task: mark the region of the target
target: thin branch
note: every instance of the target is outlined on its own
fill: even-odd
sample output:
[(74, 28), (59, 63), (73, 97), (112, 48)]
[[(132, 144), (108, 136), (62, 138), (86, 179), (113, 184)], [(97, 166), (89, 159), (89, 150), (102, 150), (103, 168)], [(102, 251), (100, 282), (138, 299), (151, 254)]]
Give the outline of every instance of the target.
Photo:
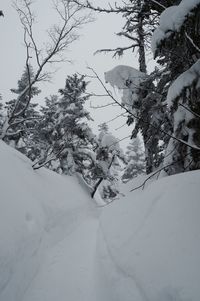
[(122, 113), (113, 118), (105, 122), (105, 123), (109, 123), (114, 121), (120, 117), (122, 116), (125, 117), (126, 115), (125, 114), (127, 113)]
[(95, 106), (92, 105), (90, 101), (90, 108), (97, 109), (106, 108), (104, 107), (112, 106), (116, 106), (116, 103), (114, 102), (103, 105)]
[[(87, 92), (85, 92), (85, 94), (91, 97), (110, 97), (106, 94), (98, 94), (91, 92), (93, 93)], [(97, 77), (92, 77), (95, 78)]]
[[(46, 54), (44, 58), (40, 57), (41, 52), (38, 48), (33, 35), (33, 26), (35, 18), (31, 10), (32, 1), (25, 0), (21, 0), (21, 5), (20, 7), (16, 1), (15, 4), (15, 8), (19, 15), (20, 21), (24, 29), (24, 41), (27, 51), (26, 64), (28, 75), (28, 84), (24, 89), (19, 95), (15, 104), (15, 108), (12, 113), (7, 119), (4, 123), (2, 128), (1, 139), (5, 138), (9, 126), (15, 118), (19, 117), (22, 113), (26, 111), (31, 99), (31, 89), (36, 82), (46, 79), (48, 74), (46, 73), (42, 74), (44, 69), (48, 63), (51, 63), (57, 61), (57, 56), (60, 56), (69, 46), (73, 42), (79, 37), (77, 30), (84, 24), (88, 23), (90, 20), (88, 16), (81, 16), (75, 17), (79, 12), (81, 8), (74, 5), (72, 5), (72, 1), (67, 1), (63, 0), (55, 2), (55, 8), (61, 19), (63, 21), (61, 27), (55, 25), (51, 31), (51, 42), (48, 46), (46, 50)], [(30, 78), (29, 61), (31, 57), (29, 53), (30, 48), (34, 51), (38, 67), (33, 78)], [(27, 95), (28, 92), (28, 100), (24, 108), (17, 113), (17, 109), (23, 97)], [(62, 9), (58, 6), (60, 2), (62, 6)], [(29, 37), (30, 42), (31, 43), (27, 42)]]
[(73, 0), (73, 2), (80, 6), (80, 7), (85, 8), (92, 10), (96, 12), (109, 13), (125, 13), (129, 12), (129, 13), (133, 11), (133, 8), (130, 7), (130, 10), (127, 6), (121, 7), (117, 7), (115, 3), (115, 8), (113, 7), (109, 4), (109, 9), (105, 8), (98, 7), (98, 6), (96, 7), (92, 5), (89, 1), (86, 1), (86, 4), (80, 3), (81, 2), (77, 0)]
[(109, 148), (119, 143), (120, 142), (125, 140), (131, 137), (131, 135), (129, 135), (120, 139), (117, 139), (117, 141), (113, 143), (109, 146)]
[[(163, 167), (159, 169), (154, 172), (149, 176), (145, 180), (142, 184), (130, 190), (130, 192), (132, 192), (140, 188), (142, 188), (142, 190), (144, 189), (145, 185), (147, 182), (149, 180), (157, 174), (169, 167), (181, 161), (182, 161), (183, 158), (180, 158), (182, 159), (176, 161), (164, 166)], [(187, 156), (188, 155), (184, 156), (187, 157)]]
[(183, 104), (179, 104), (179, 106), (181, 106), (194, 115), (195, 117), (200, 118), (200, 115), (190, 109), (184, 105)]
[[(41, 165), (39, 162), (40, 160), (36, 162), (36, 163), (32, 165), (32, 168), (35, 170), (37, 170), (43, 167), (52, 161), (58, 159), (60, 155), (65, 148), (65, 146), (64, 146), (53, 156), (55, 157), (50, 158), (43, 163)], [(37, 165), (39, 166), (36, 166)]]
[(22, 123), (24, 123), (28, 121), (35, 121), (33, 120), (38, 121), (42, 119), (42, 117), (26, 117), (26, 118), (12, 123), (12, 124), (9, 125), (8, 129), (14, 126), (16, 126)]
[(120, 126), (116, 128), (115, 127), (115, 131), (116, 131), (124, 127), (125, 126), (127, 126), (127, 123), (125, 123)]
[(193, 39), (189, 36), (187, 32), (185, 30), (185, 35), (186, 37), (195, 49), (199, 52), (200, 52), (200, 48), (194, 43)]
[(102, 49), (95, 51), (94, 55), (99, 54), (97, 53), (108, 52), (115, 52), (113, 56), (114, 57), (118, 55), (121, 56), (125, 50), (131, 49), (140, 46), (137, 44), (132, 44), (132, 45), (125, 47), (118, 47), (114, 49)]
[(139, 117), (132, 112), (123, 105), (117, 100), (116, 100), (110, 92), (106, 87), (105, 85), (93, 68), (89, 67), (87, 68), (92, 71), (96, 76), (96, 77), (101, 84), (104, 89), (107, 93), (114, 101), (115, 102), (129, 114), (134, 117), (134, 118), (138, 120), (143, 120), (141, 121), (147, 124), (147, 125), (152, 127), (171, 138), (177, 141), (182, 144), (183, 144), (192, 149), (194, 149), (198, 151), (200, 151), (200, 148), (194, 145), (192, 145), (183, 140), (176, 137), (170, 134), (163, 129), (151, 123), (150, 123), (144, 119), (140, 117)]
[(149, 0), (152, 2), (163, 8), (165, 11), (166, 7), (164, 5), (155, 0)]

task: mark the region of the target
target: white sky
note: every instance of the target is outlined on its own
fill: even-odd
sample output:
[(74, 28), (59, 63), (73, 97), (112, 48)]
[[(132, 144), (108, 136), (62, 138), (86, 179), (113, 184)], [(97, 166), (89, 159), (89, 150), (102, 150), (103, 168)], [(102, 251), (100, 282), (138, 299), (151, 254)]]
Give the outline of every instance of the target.
[[(73, 64), (65, 63), (57, 65), (59, 69), (53, 77), (51, 83), (45, 83), (39, 86), (43, 90), (37, 100), (41, 104), (45, 96), (52, 94), (56, 94), (59, 88), (63, 88), (65, 83), (66, 76), (75, 72), (84, 73), (88, 73), (87, 65), (95, 69), (95, 70), (103, 80), (104, 71), (107, 71), (120, 64), (128, 65), (137, 68), (138, 66), (136, 56), (132, 53), (127, 54), (121, 59), (113, 59), (111, 54), (106, 54), (92, 55), (97, 50), (103, 48), (114, 48), (123, 45), (127, 45), (128, 41), (115, 36), (114, 33), (120, 31), (124, 23), (124, 21), (120, 15), (106, 14), (97, 14), (97, 20), (83, 27), (80, 39), (73, 44), (67, 54), (67, 58), (73, 60)], [(0, 92), (3, 97), (5, 102), (14, 96), (9, 92), (10, 88), (17, 88), (17, 80), (20, 78), (25, 65), (25, 49), (23, 45), (23, 30), (19, 22), (17, 14), (12, 6), (12, 0), (1, 0), (0, 9), (3, 10), (5, 17), (0, 19), (0, 39), (1, 43), (0, 52), (1, 61), (0, 76)], [(38, 17), (38, 21), (36, 27), (35, 35), (39, 43), (42, 44), (46, 37), (45, 30), (55, 23), (55, 14), (52, 10), (52, 5), (50, 0), (35, 0), (35, 11)], [(98, 124), (109, 120), (123, 112), (120, 108), (112, 107), (108, 107), (103, 109), (90, 109), (91, 115), (95, 121), (92, 125), (93, 130), (96, 132)], [(108, 124), (114, 135), (120, 138), (127, 136), (131, 133), (131, 127), (125, 126), (115, 132), (115, 128), (117, 128), (126, 122), (126, 119), (119, 118), (114, 122)], [(92, 82), (87, 89), (96, 93), (104, 93), (97, 82)], [(101, 97), (91, 99), (93, 106), (99, 106), (107, 101)], [(94, 0), (93, 4), (105, 7), (109, 2), (105, 0)], [(128, 141), (126, 141), (121, 145), (125, 145)], [(115, 1), (108, 1), (111, 3)]]

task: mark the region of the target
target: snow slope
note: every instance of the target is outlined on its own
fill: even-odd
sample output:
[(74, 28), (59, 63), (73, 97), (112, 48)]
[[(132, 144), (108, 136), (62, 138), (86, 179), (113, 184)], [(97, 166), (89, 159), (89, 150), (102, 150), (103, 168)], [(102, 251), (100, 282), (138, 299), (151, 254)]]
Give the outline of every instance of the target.
[[(62, 177), (50, 171), (43, 169), (34, 172), (31, 167), (31, 162), (23, 155), (0, 142), (0, 163), (1, 169), (0, 174), (1, 178), (0, 183), (0, 301), (22, 301), (22, 297), (27, 289), (31, 289), (32, 280), (39, 276), (44, 262), (55, 253), (54, 247), (59, 249), (59, 243), (79, 227), (88, 217), (88, 222), (92, 227), (93, 206), (86, 192), (81, 187), (75, 179), (71, 177)], [(69, 246), (66, 244), (65, 249), (70, 252)], [(32, 300), (27, 296), (27, 301)], [(72, 258), (68, 258), (71, 264)], [(70, 300), (79, 300), (78, 298), (72, 299)], [(67, 274), (70, 280), (71, 275)], [(49, 273), (49, 269), (45, 272)]]
[(129, 190), (143, 183), (145, 177), (139, 177), (121, 187), (123, 197), (100, 209), (91, 201), (88, 190), (73, 177), (64, 177), (44, 169), (33, 171), (31, 167), (31, 162), (22, 155), (1, 142), (0, 147), (1, 180), (0, 185), (0, 301), (114, 301), (200, 301), (200, 288), (199, 284), (200, 274), (200, 172), (196, 171), (147, 182), (144, 190), (138, 189), (132, 192)]
[(64, 301), (68, 300), (73, 301), (90, 301), (95, 300), (94, 283), (94, 266), (96, 243), (96, 233), (98, 225), (97, 220), (91, 216), (81, 223), (81, 226), (78, 227), (52, 248), (48, 249), (40, 271), (27, 291), (22, 301)]
[(127, 196), (123, 199), (118, 200), (110, 206), (106, 207), (100, 219), (100, 226), (97, 251), (98, 250), (99, 281), (102, 287), (98, 290), (104, 292), (99, 300), (110, 301), (126, 300), (147, 301), (200, 301), (200, 289), (199, 285), (200, 275), (200, 200), (199, 202), (200, 189), (199, 185), (200, 179), (200, 172), (197, 171), (169, 177), (158, 180), (147, 185), (143, 191), (137, 190), (133, 192), (128, 192), (132, 188), (137, 187), (145, 179), (141, 177), (137, 179), (135, 185), (133, 181), (124, 186), (123, 190), (127, 192)]

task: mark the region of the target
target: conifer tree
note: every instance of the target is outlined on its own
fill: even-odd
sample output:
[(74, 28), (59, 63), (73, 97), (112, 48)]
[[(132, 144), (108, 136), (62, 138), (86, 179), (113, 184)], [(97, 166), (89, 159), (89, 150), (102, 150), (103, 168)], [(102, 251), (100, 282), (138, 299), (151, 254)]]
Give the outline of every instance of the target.
[[(103, 49), (98, 52), (114, 52), (114, 56), (122, 56), (124, 52), (131, 49), (135, 53), (137, 50), (139, 67), (133, 78), (124, 78), (124, 90), (130, 90), (130, 94), (133, 94), (132, 100), (129, 99), (128, 104), (124, 101), (124, 105), (131, 113), (128, 118), (127, 124), (134, 126), (131, 138), (135, 138), (140, 133), (142, 134), (144, 143), (146, 164), (146, 172), (151, 173), (161, 162), (163, 158), (161, 154), (162, 149), (159, 146), (164, 144), (164, 141), (160, 142), (160, 140), (167, 139), (160, 132), (160, 128), (165, 126), (163, 124), (166, 119), (166, 110), (163, 103), (164, 98), (160, 96), (155, 85), (156, 78), (160, 78), (161, 73), (154, 72), (148, 76), (147, 73), (146, 55), (150, 52), (150, 42), (153, 31), (158, 23), (158, 16), (165, 6), (164, 0), (154, 2), (143, 0), (129, 0), (122, 3), (121, 5), (116, 3), (108, 8), (104, 8), (95, 6), (89, 1), (81, 2), (73, 0), (80, 5), (92, 10), (104, 13), (113, 13), (122, 14), (125, 21), (125, 23), (122, 29), (117, 35), (124, 38), (128, 41), (129, 45), (125, 47), (121, 46), (114, 49)], [(139, 81), (138, 78), (142, 76), (143, 79)], [(125, 76), (122, 73), (122, 78)]]
[(145, 161), (144, 150), (142, 149), (142, 145), (140, 140), (137, 136), (137, 138), (131, 140), (131, 141), (127, 147), (127, 150), (125, 154), (126, 156), (127, 165), (124, 172), (122, 176), (122, 180), (123, 182), (127, 182), (137, 176), (141, 174), (145, 173)]
[(52, 134), (54, 130), (55, 124), (55, 120), (54, 116), (57, 109), (56, 105), (58, 100), (58, 96), (56, 95), (51, 95), (50, 97), (46, 97), (45, 100), (45, 106), (40, 107), (40, 117), (41, 117), (38, 123), (36, 124), (34, 133), (33, 134), (32, 138), (29, 144), (28, 157), (34, 162), (38, 162), (36, 161), (40, 160), (40, 164), (44, 163), (47, 159), (50, 154), (53, 141), (53, 136)]
[(19, 103), (17, 100), (18, 97), (27, 86), (29, 81), (34, 77), (33, 67), (31, 66), (25, 68), (21, 78), (18, 82), (18, 87), (15, 89), (10, 89), (17, 97), (6, 103), (5, 107), (7, 111), (7, 115), (10, 119), (13, 114), (12, 122), (9, 128), (8, 127), (7, 135), (4, 140), (9, 144), (20, 150), (25, 151), (25, 146), (33, 132), (38, 121), (39, 115), (38, 111), (36, 109), (38, 104), (30, 103), (30, 99), (39, 94), (40, 90), (36, 87), (32, 86), (30, 90), (23, 94)]
[(107, 123), (104, 122), (102, 123), (99, 125), (98, 124), (99, 135), (102, 134), (108, 133), (109, 131), (109, 129)]
[[(198, 83), (200, 79), (200, 60), (199, 51), (200, 47), (199, 38), (199, 16), (200, 4), (196, 2), (182, 0), (175, 3), (177, 5), (170, 6), (162, 12), (160, 19), (160, 23), (153, 36), (152, 45), (154, 56), (158, 58), (159, 63), (164, 66), (167, 70), (166, 84), (168, 85), (168, 89), (166, 97), (166, 103), (169, 109), (169, 115), (172, 126), (171, 133), (171, 137), (168, 143), (165, 155), (164, 166), (166, 166), (165, 170), (168, 174), (172, 174), (176, 173), (200, 168), (200, 118), (199, 87)], [(184, 53), (184, 57), (179, 55)], [(170, 16), (173, 11), (173, 17)]]
[(86, 121), (91, 120), (89, 112), (85, 110), (84, 106), (89, 97), (89, 96), (85, 94), (87, 84), (84, 79), (84, 76), (79, 76), (76, 74), (67, 77), (64, 89), (58, 90), (62, 97), (51, 97), (50, 99), (46, 99), (46, 107), (42, 108), (43, 117), (40, 126), (40, 134), (44, 143), (43, 151), (39, 160), (35, 166), (36, 169), (44, 164), (60, 173), (68, 174), (72, 174), (75, 172), (85, 173), (85, 169), (87, 169), (88, 160), (92, 161), (90, 153), (94, 139), (94, 136)]
[(96, 163), (92, 171), (92, 177), (94, 182), (92, 196), (93, 198), (98, 188), (98, 190), (101, 196), (104, 201), (108, 202), (117, 197), (119, 190), (119, 182), (120, 178), (119, 173), (121, 170), (121, 168), (119, 160), (124, 160), (122, 151), (119, 146), (117, 139), (109, 132), (108, 127), (106, 123), (102, 123), (99, 127), (98, 145), (96, 149)]

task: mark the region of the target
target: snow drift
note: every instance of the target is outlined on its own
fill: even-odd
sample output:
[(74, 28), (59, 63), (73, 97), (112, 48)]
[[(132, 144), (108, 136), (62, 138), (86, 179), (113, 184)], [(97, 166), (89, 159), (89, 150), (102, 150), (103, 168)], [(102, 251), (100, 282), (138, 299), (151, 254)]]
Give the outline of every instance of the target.
[(38, 271), (40, 266), (44, 259), (45, 250), (58, 242), (77, 225), (77, 219), (85, 215), (89, 205), (87, 193), (86, 194), (75, 179), (71, 177), (62, 177), (48, 170), (44, 169), (37, 171), (33, 171), (30, 161), (24, 156), (0, 141), (0, 164), (1, 168), (0, 173), (0, 249), (0, 301), (21, 301), (25, 291)]
[(156, 181), (147, 185), (143, 191), (137, 190), (133, 192), (129, 192), (131, 188), (136, 187), (143, 182), (144, 178), (140, 177), (135, 180), (123, 186), (123, 192), (127, 191), (127, 196), (115, 202), (104, 210), (101, 217), (98, 244), (98, 249), (99, 282), (102, 286), (98, 289), (102, 297), (98, 300), (111, 301), (125, 300), (130, 301), (134, 300), (141, 301), (200, 301), (200, 289), (199, 285), (200, 273), (200, 203), (199, 199), (200, 191), (199, 183), (200, 179), (200, 172), (196, 171), (169, 177)]
[(58, 175), (45, 169), (33, 171), (29, 160), (18, 152), (1, 142), (0, 147), (1, 180), (0, 201), (0, 301), (66, 301), (122, 301), (200, 301), (199, 281), (200, 277), (200, 206), (199, 198), (200, 192), (200, 171), (190, 172), (157, 180), (152, 179), (145, 186), (144, 190), (138, 189), (130, 193), (130, 189), (138, 186), (144, 181), (145, 177), (139, 177), (121, 186), (122, 197), (104, 208), (100, 217), (98, 208), (92, 203), (87, 190), (82, 183), (82, 187), (75, 178)]

